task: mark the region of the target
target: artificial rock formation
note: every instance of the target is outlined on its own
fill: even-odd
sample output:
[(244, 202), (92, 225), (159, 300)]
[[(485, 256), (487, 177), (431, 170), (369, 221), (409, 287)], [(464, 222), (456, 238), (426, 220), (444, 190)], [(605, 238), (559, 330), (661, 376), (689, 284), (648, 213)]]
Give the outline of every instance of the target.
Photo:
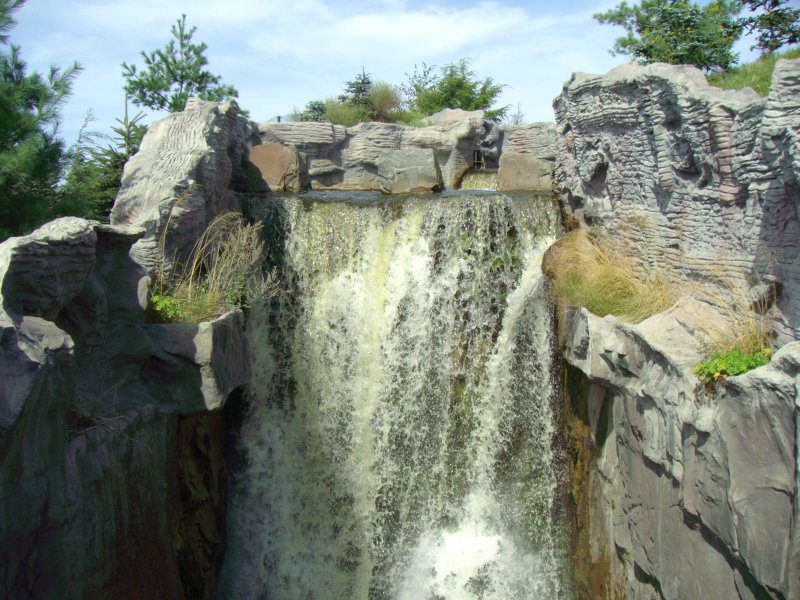
[[(449, 189), (456, 188), (464, 174), (473, 167), (474, 154), (477, 149), (490, 158), (498, 156), (498, 134), (493, 123), (485, 120), (482, 111), (453, 111), (445, 115), (434, 115), (434, 121), (442, 124), (419, 128), (379, 122), (364, 122), (348, 128), (328, 123), (261, 123), (259, 130), (263, 144), (277, 143), (287, 147), (295, 147), (305, 157), (311, 189), (354, 190), (398, 189), (391, 193), (404, 193), (407, 185), (387, 185), (385, 174), (379, 172), (380, 162), (386, 163), (388, 154), (394, 156), (392, 162), (396, 164), (397, 151), (404, 151), (412, 163), (407, 167), (419, 170), (423, 165), (429, 177), (437, 168), (441, 173), (443, 186)], [(433, 155), (433, 166), (427, 157), (420, 163), (421, 150)]]
[[(572, 446), (573, 490), (580, 489), (578, 513), (583, 515), (583, 549), (577, 553), (588, 565), (581, 565), (579, 587), (588, 594), (593, 570), (605, 564), (609, 571), (603, 595), (598, 588), (586, 597), (629, 598), (790, 599), (800, 596), (800, 565), (797, 493), (800, 472), (797, 453), (800, 373), (800, 342), (788, 344), (777, 352), (769, 365), (724, 381), (706, 390), (690, 372), (703, 355), (703, 340), (697, 333), (702, 323), (723, 317), (699, 302), (686, 301), (635, 326), (623, 324), (612, 317), (601, 319), (582, 308), (565, 318), (565, 358), (568, 363), (568, 431), (587, 429), (583, 447)], [(592, 465), (581, 474), (574, 470), (584, 462)]]
[[(71, 217), (51, 222), (27, 236), (10, 239), (0, 244), (0, 336), (3, 353), (0, 397), (0, 596), (7, 598), (182, 597), (183, 589), (203, 587), (196, 568), (193, 573), (180, 566), (196, 550), (177, 537), (178, 523), (189, 533), (197, 527), (197, 513), (212, 513), (203, 521), (208, 532), (214, 530), (215, 496), (210, 490), (205, 505), (182, 506), (188, 461), (183, 459), (174, 433), (187, 413), (202, 421), (207, 410), (219, 407), (231, 391), (249, 380), (242, 312), (232, 312), (212, 323), (163, 325), (145, 323), (149, 277), (128, 253), (145, 232), (140, 228), (108, 226)], [(207, 561), (222, 550), (221, 540), (212, 541), (199, 551)], [(192, 420), (182, 428), (188, 438), (205, 426)], [(194, 483), (192, 493), (196, 497), (203, 488)], [(200, 478), (213, 487), (214, 477)]]
[(234, 100), (219, 104), (191, 98), (184, 111), (173, 113), (150, 126), (138, 152), (126, 163), (119, 192), (111, 214), (111, 224), (144, 227), (145, 235), (133, 246), (133, 255), (138, 262), (151, 271), (164, 255), (170, 260), (184, 261), (194, 243), (214, 217), (223, 212), (241, 210), (234, 190), (244, 191), (257, 179), (248, 172), (252, 168), (247, 161), (249, 147), (258, 141), (254, 124), (242, 116)]
[[(637, 246), (648, 247), (653, 256), (691, 278), (705, 279), (710, 274), (772, 286), (778, 291), (774, 315), (781, 342), (797, 339), (800, 332), (800, 223), (797, 207), (800, 197), (798, 184), (800, 140), (800, 60), (779, 60), (766, 101), (751, 90), (723, 91), (708, 85), (702, 73), (693, 67), (658, 64), (643, 66), (632, 63), (612, 70), (606, 77), (575, 73), (554, 103), (560, 141), (557, 158), (556, 187), (565, 199), (565, 209), (580, 223), (603, 226), (619, 235), (629, 235)], [(649, 227), (631, 226), (647, 220)]]
[(506, 125), (501, 128), (502, 144), (499, 160), (498, 179), (498, 191), (553, 191), (553, 173), (557, 148), (557, 138), (555, 126), (550, 123), (533, 123), (524, 125)]
[(559, 140), (555, 181), (573, 225), (601, 227), (609, 235), (626, 238), (650, 260), (687, 279), (749, 284), (755, 296), (775, 297), (773, 315), (780, 347), (769, 365), (709, 387), (698, 382), (691, 369), (705, 356), (704, 328), (727, 318), (700, 302), (688, 300), (635, 326), (577, 311), (564, 318), (564, 356), (567, 363), (565, 436), (571, 459), (573, 501), (576, 505), (578, 589), (581, 597), (678, 600), (685, 598), (800, 598), (798, 474), (800, 351), (800, 232), (798, 183), (800, 119), (800, 61), (780, 60), (777, 65), (768, 99), (760, 99), (752, 90), (722, 91), (708, 86), (702, 74), (693, 67), (627, 64), (602, 77), (576, 73), (555, 102)]

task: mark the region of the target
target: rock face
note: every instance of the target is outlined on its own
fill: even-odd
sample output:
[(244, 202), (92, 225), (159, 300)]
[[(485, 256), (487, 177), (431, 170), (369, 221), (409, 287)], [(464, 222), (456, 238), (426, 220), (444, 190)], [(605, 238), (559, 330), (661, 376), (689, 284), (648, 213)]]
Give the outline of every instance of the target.
[(185, 111), (172, 114), (150, 126), (138, 152), (126, 164), (119, 192), (111, 214), (111, 224), (143, 227), (146, 233), (133, 247), (133, 257), (149, 270), (157, 265), (162, 253), (160, 247), (163, 238), (165, 255), (168, 260), (183, 260), (195, 241), (214, 217), (227, 210), (241, 210), (233, 190), (247, 187), (248, 151), (250, 146), (259, 142), (254, 124), (239, 114), (239, 110), (234, 100), (220, 104), (190, 98)]
[[(185, 476), (188, 460), (183, 460), (174, 434), (185, 415), (219, 407), (231, 391), (249, 379), (242, 314), (237, 311), (208, 324), (150, 325), (144, 323), (149, 278), (128, 253), (145, 232), (142, 228), (107, 226), (80, 219), (58, 219), (25, 237), (11, 238), (0, 245), (0, 336), (3, 353), (0, 381), (0, 501), (3, 507), (0, 523), (0, 596), (7, 598), (183, 597), (187, 569), (180, 568), (190, 550), (175, 534), (182, 527), (196, 527), (198, 510), (212, 513), (204, 522), (209, 532), (214, 531), (214, 508), (208, 504), (181, 508)], [(184, 424), (181, 436), (191, 438), (202, 426), (195, 421)], [(219, 539), (201, 551), (209, 561), (222, 548)]]
[[(565, 208), (576, 220), (589, 225), (600, 224), (651, 248), (652, 253), (690, 278), (707, 278), (709, 273), (776, 286), (779, 291), (774, 313), (781, 343), (797, 339), (800, 332), (800, 224), (797, 207), (800, 196), (798, 177), (800, 136), (800, 60), (782, 60), (777, 63), (768, 99), (761, 99), (752, 90), (724, 91), (709, 86), (700, 72), (688, 66), (626, 64), (603, 76), (575, 74), (554, 103), (560, 142), (557, 155), (556, 186), (566, 199)], [(631, 222), (644, 217), (653, 225), (644, 229), (631, 226)]]
[[(702, 341), (694, 335), (695, 323), (713, 317), (702, 304), (685, 302), (636, 326), (625, 325), (610, 317), (601, 319), (582, 309), (571, 314), (565, 323), (565, 358), (572, 367), (567, 385), (573, 406), (583, 405), (583, 414), (574, 410), (571, 419), (581, 421), (589, 433), (584, 459), (594, 464), (584, 479), (583, 502), (587, 514), (590, 569), (602, 563), (601, 557), (613, 557), (610, 578), (628, 598), (796, 598), (800, 593), (800, 556), (798, 552), (797, 460), (798, 418), (797, 388), (800, 381), (800, 343), (787, 344), (774, 355), (771, 364), (718, 384), (713, 392), (704, 390), (690, 371), (702, 353)], [(618, 597), (607, 591), (605, 596), (595, 593), (593, 597)]]
[[(449, 189), (457, 187), (464, 174), (473, 167), (476, 149), (489, 158), (499, 156), (499, 137), (495, 124), (485, 120), (483, 111), (460, 112), (440, 116), (441, 125), (419, 128), (408, 127), (390, 123), (366, 122), (348, 128), (327, 123), (264, 123), (259, 126), (262, 144), (277, 143), (287, 147), (295, 147), (304, 157), (307, 164), (307, 173), (312, 189), (355, 190), (381, 190), (386, 186), (384, 177), (379, 171), (379, 160), (386, 164), (388, 154), (395, 165), (399, 156), (420, 157), (420, 150), (432, 154), (441, 173), (443, 186)], [(391, 193), (403, 193), (404, 185)], [(404, 155), (392, 154), (396, 151), (404, 151)], [(407, 167), (418, 168), (417, 163)]]
[(392, 150), (381, 156), (376, 160), (376, 164), (382, 192), (390, 194), (433, 192), (442, 190), (442, 176), (434, 153), (430, 150), (418, 149), (410, 150)]
[(301, 155), (295, 146), (285, 146), (275, 143), (259, 144), (250, 149), (250, 161), (257, 169), (261, 178), (269, 190), (281, 192), (290, 191), (302, 191), (306, 186), (306, 169)]

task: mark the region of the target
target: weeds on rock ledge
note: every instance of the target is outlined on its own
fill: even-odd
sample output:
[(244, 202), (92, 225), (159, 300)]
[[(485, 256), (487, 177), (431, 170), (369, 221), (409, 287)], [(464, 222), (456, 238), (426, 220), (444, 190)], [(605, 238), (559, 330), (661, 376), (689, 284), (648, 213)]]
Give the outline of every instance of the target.
[(637, 323), (672, 306), (677, 299), (677, 287), (667, 272), (662, 269), (651, 267), (631, 246), (593, 235), (581, 228), (568, 233), (551, 248), (543, 266), (544, 271), (551, 279), (554, 296), (562, 308), (583, 306), (598, 316), (614, 315), (627, 322)]
[[(174, 265), (168, 272), (163, 263), (154, 275), (153, 290), (147, 317), (154, 322), (197, 322), (211, 320), (232, 309), (241, 306), (248, 300), (271, 295), (274, 285), (273, 275), (262, 276), (260, 265), (263, 247), (260, 224), (247, 224), (239, 213), (228, 212), (217, 216), (208, 226), (195, 244), (186, 265)], [(166, 237), (162, 236), (162, 256)]]

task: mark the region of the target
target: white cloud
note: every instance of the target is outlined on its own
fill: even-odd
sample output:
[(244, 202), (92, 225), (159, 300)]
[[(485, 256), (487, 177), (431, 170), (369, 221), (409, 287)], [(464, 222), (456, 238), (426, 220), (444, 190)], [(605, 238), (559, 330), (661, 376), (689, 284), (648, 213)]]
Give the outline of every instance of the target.
[(188, 23), (198, 27), (196, 39), (208, 43), (209, 69), (240, 90), (240, 103), (259, 121), (303, 107), (308, 100), (340, 94), (344, 84), (364, 67), (374, 78), (399, 84), (420, 62), (441, 65), (469, 56), (479, 76), (492, 76), (496, 82), (507, 84), (501, 102), (521, 106), (530, 119), (552, 120), (551, 102), (573, 70), (605, 71), (619, 61), (606, 53), (618, 31), (595, 24), (590, 15), (610, 4), (602, 1), (588, 11), (585, 1), (571, 0), (559, 2), (515, 2), (511, 0), (461, 3), (414, 2), (399, 0), (333, 2), (329, 0), (295, 0), (291, 2), (256, 0), (207, 0), (190, 4), (183, 0), (30, 0), (18, 14), (19, 26), (11, 33), (32, 68), (42, 69), (51, 63), (65, 65), (76, 59), (85, 67), (75, 84), (75, 92), (64, 112), (64, 138), (73, 142), (88, 107), (95, 109), (98, 129), (107, 128), (122, 112), (121, 62), (142, 64), (138, 51), (160, 48), (167, 42), (171, 25), (185, 11)]

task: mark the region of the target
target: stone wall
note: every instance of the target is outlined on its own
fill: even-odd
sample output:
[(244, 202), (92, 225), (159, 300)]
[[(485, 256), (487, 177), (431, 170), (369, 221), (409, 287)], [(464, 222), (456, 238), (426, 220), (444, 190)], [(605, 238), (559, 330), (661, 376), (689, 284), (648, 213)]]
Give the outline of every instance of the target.
[(556, 189), (564, 198), (566, 211), (584, 225), (601, 225), (617, 235), (627, 235), (639, 246), (649, 248), (655, 259), (668, 263), (689, 278), (706, 279), (712, 274), (777, 288), (774, 316), (781, 342), (796, 340), (800, 331), (800, 221), (798, 217), (800, 145), (800, 60), (779, 60), (767, 100), (748, 89), (726, 92), (709, 86), (701, 73), (692, 67), (657, 64), (643, 66), (632, 63), (612, 70), (606, 77), (575, 73), (554, 103), (559, 139), (556, 169)]
[(799, 437), (797, 392), (800, 381), (800, 342), (789, 343), (776, 353), (770, 365), (726, 380), (711, 390), (700, 385), (690, 370), (702, 354), (701, 341), (695, 337), (693, 323), (711, 317), (701, 305), (687, 301), (636, 326), (622, 324), (611, 316), (601, 319), (582, 309), (565, 319), (565, 358), (571, 366), (567, 379), (574, 409), (567, 421), (568, 438), (586, 430), (585, 447), (572, 447), (573, 490), (577, 490), (579, 545), (578, 558), (579, 590), (598, 580), (605, 586), (584, 597), (680, 600), (691, 598), (725, 599), (796, 598), (800, 595), (800, 543), (797, 445)]

